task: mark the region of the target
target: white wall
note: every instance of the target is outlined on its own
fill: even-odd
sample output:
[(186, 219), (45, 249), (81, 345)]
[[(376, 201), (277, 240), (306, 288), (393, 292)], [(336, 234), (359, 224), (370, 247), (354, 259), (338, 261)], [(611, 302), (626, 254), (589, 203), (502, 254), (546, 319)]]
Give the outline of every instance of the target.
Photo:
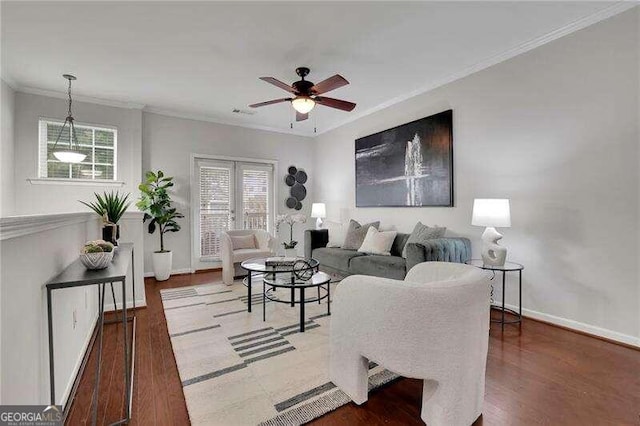
[(1, 97), (0, 112), (1, 120), (0, 143), (0, 189), (1, 193), (0, 200), (0, 217), (9, 215), (13, 213), (15, 209), (14, 150), (14, 123), (15, 101), (15, 91), (3, 81), (1, 81)]
[(76, 122), (114, 126), (118, 128), (117, 165), (117, 180), (124, 182), (123, 186), (101, 185), (86, 186), (70, 185), (66, 183), (53, 185), (41, 185), (30, 183), (27, 179), (38, 178), (38, 121), (40, 117), (64, 119), (67, 108), (67, 100), (19, 92), (16, 94), (15, 119), (16, 214), (45, 214), (83, 211), (87, 211), (86, 207), (80, 204), (77, 200), (94, 200), (94, 192), (117, 190), (123, 193), (130, 192), (135, 199), (137, 195), (137, 189), (141, 176), (141, 155), (142, 111), (135, 109), (121, 108), (84, 102), (74, 102), (72, 106)]
[[(0, 219), (0, 228), (2, 232), (0, 274), (0, 314), (1, 404), (49, 404), (49, 390), (47, 309), (45, 283), (77, 258), (78, 248), (86, 241), (97, 237), (99, 225), (93, 214), (83, 214), (35, 217), (5, 218)], [(55, 361), (57, 402), (63, 401), (70, 390), (97, 317), (97, 294), (95, 288), (75, 288), (54, 291), (53, 300)], [(26, 235), (11, 236), (17, 228), (24, 230)], [(75, 310), (77, 323), (72, 323)]]
[[(213, 155), (277, 160), (276, 181), (278, 185), (278, 197), (275, 201), (279, 212), (284, 213), (290, 211), (283, 203), (289, 188), (284, 183), (284, 176), (288, 167), (292, 165), (306, 170), (309, 176), (307, 188), (311, 189), (316, 177), (313, 166), (313, 144), (311, 138), (193, 120), (171, 117), (150, 113), (143, 113), (143, 171), (161, 169), (167, 174), (175, 177), (175, 196), (176, 206), (186, 217), (180, 221), (183, 229), (177, 233), (166, 234), (165, 246), (174, 251), (173, 258), (173, 270), (183, 272), (191, 268), (190, 219), (190, 154)], [(145, 271), (152, 272), (151, 253), (160, 247), (157, 233), (152, 235), (146, 234), (145, 245)], [(313, 191), (309, 190), (307, 197), (303, 202), (303, 212), (308, 216), (314, 198)], [(305, 226), (297, 226), (294, 237), (302, 244), (302, 230), (313, 222), (309, 221)]]
[[(85, 242), (99, 237), (101, 223), (94, 213), (69, 213), (71, 214), (0, 217), (0, 249), (2, 253), (0, 266), (0, 404), (49, 404), (49, 380), (47, 306), (45, 283), (60, 272), (69, 264), (77, 259), (79, 249)], [(57, 403), (65, 403), (80, 365), (97, 319), (97, 286), (54, 290), (53, 295), (54, 358)], [(127, 213), (121, 222), (122, 242), (133, 242), (137, 248), (142, 240), (141, 213)], [(143, 258), (141, 249), (135, 258), (136, 292), (137, 307), (145, 304), (142, 279)], [(129, 270), (127, 277), (127, 306), (132, 307), (131, 282), (133, 271)], [(107, 287), (105, 302), (105, 310), (113, 309), (111, 293)], [(121, 285), (114, 285), (117, 304), (121, 310)], [(75, 311), (77, 324), (72, 323)]]
[[(330, 219), (343, 219), (349, 215), (364, 221), (379, 219), (408, 233), (419, 219), (425, 223), (445, 225), (454, 234), (468, 237), (473, 241), (475, 257), (479, 255), (479, 239), (482, 229), (470, 226), (473, 198), (511, 198), (512, 227), (504, 230), (503, 242), (509, 249), (509, 259), (525, 264), (523, 304), (529, 314), (631, 343), (640, 345), (640, 293), (638, 276), (639, 180), (639, 21), (637, 8), (445, 86), (413, 98), (319, 136), (316, 140), (315, 187), (316, 198), (327, 203)], [(448, 109), (453, 109), (455, 208), (355, 208), (354, 139)], [(515, 281), (509, 281), (508, 301), (517, 303)]]
[[(640, 71), (638, 72), (637, 97), (639, 106), (638, 109), (637, 123), (640, 123)], [(636, 11), (637, 21), (637, 41), (639, 47), (640, 45), (640, 10)], [(639, 246), (637, 255), (638, 255), (637, 263), (640, 264), (640, 226), (637, 227), (638, 244)], [(637, 292), (637, 297), (638, 305), (640, 308), (640, 288)], [(638, 312), (637, 319), (638, 328), (640, 331), (640, 312)], [(639, 187), (638, 206), (638, 210), (640, 213), (640, 184)], [(640, 129), (638, 132), (638, 146), (640, 146)], [(637, 65), (640, 70), (640, 54), (638, 54), (638, 63)], [(638, 149), (638, 161), (640, 164), (640, 149)], [(640, 276), (640, 270), (639, 273)]]
[[(117, 152), (117, 180), (123, 183), (117, 186), (111, 183), (93, 183), (89, 185), (79, 185), (66, 183), (44, 184), (31, 183), (29, 179), (38, 178), (38, 121), (40, 117), (51, 118), (63, 118), (67, 108), (66, 99), (17, 92), (15, 107), (15, 195), (16, 202), (13, 214), (24, 215), (81, 212), (91, 212), (88, 208), (77, 201), (95, 201), (95, 192), (116, 191), (123, 193), (130, 193), (131, 206), (121, 221), (121, 242), (133, 242), (139, 254), (136, 259), (136, 288), (137, 304), (145, 305), (143, 274), (144, 271), (142, 217), (135, 206), (139, 193), (138, 187), (142, 173), (142, 113), (140, 109), (123, 108), (86, 102), (73, 102), (73, 112), (77, 122), (113, 126), (118, 129)], [(81, 245), (72, 250), (76, 256)]]

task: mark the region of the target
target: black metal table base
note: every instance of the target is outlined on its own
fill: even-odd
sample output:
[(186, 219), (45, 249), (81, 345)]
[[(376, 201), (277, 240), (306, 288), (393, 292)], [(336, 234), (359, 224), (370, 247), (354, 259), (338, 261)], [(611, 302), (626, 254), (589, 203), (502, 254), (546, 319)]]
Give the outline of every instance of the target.
[[(491, 319), (491, 322), (500, 323), (502, 332), (504, 332), (504, 328), (505, 324), (519, 324), (521, 327), (522, 321), (522, 270), (519, 270), (519, 283), (518, 287), (519, 289), (518, 296), (519, 300), (517, 313), (514, 309), (507, 308), (505, 305), (506, 281), (506, 271), (502, 271), (502, 296), (501, 305), (492, 304), (490, 309), (499, 311), (501, 314), (501, 319)], [(504, 315), (508, 313), (516, 317), (514, 320), (507, 320)]]
[[(326, 288), (322, 284), (317, 286), (318, 295), (316, 298), (306, 299), (305, 294), (305, 289), (311, 287), (291, 287), (291, 297), (287, 300), (280, 299), (271, 295), (272, 292), (275, 292), (277, 287), (266, 283), (263, 281), (263, 321), (266, 321), (266, 302), (267, 300), (279, 303), (289, 304), (292, 308), (296, 304), (300, 304), (300, 332), (305, 332), (305, 305), (316, 302), (320, 304), (322, 300), (327, 299), (327, 315), (331, 316), (330, 305), (330, 282), (326, 283)], [(295, 290), (299, 290), (299, 300), (295, 300)], [(325, 295), (321, 295), (322, 291), (324, 291)]]
[[(98, 344), (96, 366), (96, 376), (92, 399), (92, 426), (97, 424), (98, 399), (99, 391), (103, 343), (103, 329), (105, 324), (122, 324), (123, 334), (124, 377), (125, 387), (125, 417), (111, 424), (114, 425), (127, 424), (131, 418), (135, 357), (136, 321), (135, 314), (136, 305), (135, 298), (135, 270), (134, 265), (135, 259), (132, 244), (131, 247), (132, 300), (133, 315), (129, 316), (127, 312), (126, 271), (130, 268), (121, 264), (113, 266), (114, 274), (109, 276), (109, 269), (104, 272), (98, 271), (93, 275), (73, 264), (57, 277), (46, 285), (47, 293), (47, 301), (49, 353), (50, 399), (52, 405), (56, 404), (55, 391), (55, 376), (54, 371), (52, 290), (91, 285), (97, 285), (98, 295), (98, 318), (95, 331), (91, 343), (87, 349), (80, 371), (77, 376), (67, 403), (63, 411), (63, 417), (65, 421), (79, 384), (79, 380), (86, 365), (87, 360), (97, 340)], [(114, 283), (122, 283), (122, 306), (120, 318), (105, 320), (105, 314), (104, 310), (106, 285), (110, 285), (114, 306), (114, 311), (117, 311), (117, 303), (115, 298)], [(128, 322), (132, 322), (132, 332), (129, 339), (128, 328)]]

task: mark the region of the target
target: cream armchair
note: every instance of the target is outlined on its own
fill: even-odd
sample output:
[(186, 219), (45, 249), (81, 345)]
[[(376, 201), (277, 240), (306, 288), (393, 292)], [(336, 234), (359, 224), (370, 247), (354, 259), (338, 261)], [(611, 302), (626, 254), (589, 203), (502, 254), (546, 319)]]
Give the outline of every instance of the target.
[[(275, 240), (266, 230), (232, 230), (221, 233), (221, 253), (223, 273), (223, 282), (228, 285), (233, 284), (235, 276), (243, 275), (247, 272), (241, 269), (239, 264), (244, 261), (253, 258), (271, 256), (275, 255)], [(245, 236), (247, 235), (254, 235), (256, 243), (256, 248), (234, 249), (232, 243), (231, 236)]]
[(424, 380), (423, 388), (421, 418), (430, 426), (469, 426), (481, 415), (483, 404), (490, 315), (490, 286), (487, 275), (480, 269), (464, 264), (440, 262), (426, 262), (417, 265), (410, 270), (403, 281), (367, 276), (356, 275), (345, 278), (338, 286), (332, 303), (330, 372), (332, 381), (356, 403), (361, 404), (367, 400), (368, 386), (368, 365), (369, 359), (402, 376)]

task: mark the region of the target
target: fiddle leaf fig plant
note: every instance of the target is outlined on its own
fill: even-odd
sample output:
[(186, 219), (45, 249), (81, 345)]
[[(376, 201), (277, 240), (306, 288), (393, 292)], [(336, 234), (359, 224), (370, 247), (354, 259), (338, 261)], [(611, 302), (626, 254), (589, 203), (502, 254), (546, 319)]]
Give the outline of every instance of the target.
[(169, 252), (164, 249), (164, 234), (168, 232), (178, 232), (182, 227), (175, 221), (185, 216), (180, 213), (171, 205), (172, 201), (168, 190), (174, 186), (173, 177), (165, 176), (163, 172), (159, 170), (158, 172), (148, 171), (145, 175), (145, 181), (139, 185), (141, 195), (139, 200), (136, 205), (144, 214), (143, 222), (148, 224), (148, 231), (151, 235), (158, 229), (160, 236), (160, 253)]

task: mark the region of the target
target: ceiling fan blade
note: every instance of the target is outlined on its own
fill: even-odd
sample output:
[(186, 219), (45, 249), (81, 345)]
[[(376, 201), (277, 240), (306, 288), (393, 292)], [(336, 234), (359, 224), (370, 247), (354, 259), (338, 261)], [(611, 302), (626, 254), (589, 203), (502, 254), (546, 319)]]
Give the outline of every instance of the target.
[(328, 92), (344, 86), (350, 83), (343, 77), (338, 74), (335, 75), (316, 84), (311, 88), (311, 91), (316, 94), (320, 94)]
[(308, 118), (308, 113), (304, 114), (301, 113), (296, 111), (296, 120), (297, 122), (307, 120)]
[(294, 89), (289, 85), (275, 78), (271, 77), (260, 77), (260, 80), (262, 80), (276, 86), (285, 90), (291, 93), (295, 93)]
[(346, 111), (351, 111), (355, 108), (356, 104), (354, 103), (338, 99), (331, 98), (325, 97), (315, 97), (314, 99), (316, 103), (326, 106)]
[(277, 99), (263, 102), (249, 105), (249, 107), (254, 108), (270, 105), (293, 100), (291, 99), (293, 98), (280, 98), (282, 99)]

